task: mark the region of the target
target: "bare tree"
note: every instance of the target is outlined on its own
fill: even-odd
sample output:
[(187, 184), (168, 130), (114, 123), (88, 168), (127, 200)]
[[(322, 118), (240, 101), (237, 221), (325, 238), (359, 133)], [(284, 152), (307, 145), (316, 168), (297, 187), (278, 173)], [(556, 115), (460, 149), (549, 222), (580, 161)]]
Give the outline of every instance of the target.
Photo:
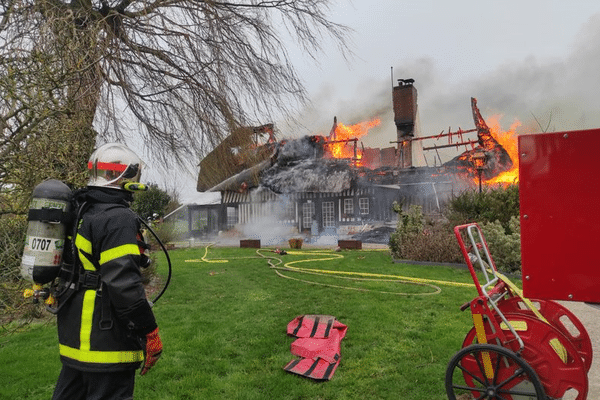
[[(49, 69), (38, 79), (45, 79), (44, 115), (30, 108), (29, 126), (38, 126), (48, 113), (59, 114), (56, 135), (67, 125), (79, 133), (86, 126), (88, 140), (93, 139), (92, 125), (103, 138), (120, 140), (132, 125), (151, 151), (165, 160), (191, 154), (200, 154), (219, 141), (223, 134), (240, 125), (264, 121), (274, 111), (286, 113), (305, 100), (303, 84), (290, 61), (286, 45), (289, 38), (294, 39), (308, 57), (317, 58), (327, 37), (343, 50), (348, 29), (327, 19), (330, 0), (237, 0), (225, 1), (203, 0), (3, 0), (0, 9), (3, 19), (0, 25), (2, 68), (21, 63)], [(3, 104), (0, 112), (7, 118), (11, 104)], [(11, 123), (16, 130), (23, 122), (16, 117)], [(23, 138), (12, 136), (13, 144)], [(35, 57), (49, 58), (42, 61)]]
[(95, 59), (98, 50), (91, 44), (95, 35), (88, 31), (89, 36), (82, 35), (73, 13), (69, 13), (47, 1), (26, 3), (10, 0), (1, 4), (0, 39), (0, 158), (0, 214), (24, 213), (31, 189), (44, 178), (58, 178), (77, 185), (84, 182), (85, 161), (93, 148), (96, 134), (92, 128), (99, 101), (102, 84), (99, 64)]
[[(77, 186), (85, 183), (85, 164), (99, 135), (104, 140), (124, 139), (133, 126), (150, 152), (166, 161), (183, 159), (190, 155), (200, 155), (220, 141), (223, 135), (240, 126), (270, 122), (272, 113), (286, 114), (306, 100), (303, 83), (296, 73), (288, 52), (287, 43), (295, 42), (307, 57), (317, 60), (323, 45), (335, 44), (345, 53), (348, 28), (328, 20), (329, 0), (0, 0), (0, 234), (22, 244), (22, 238), (9, 223), (15, 214), (25, 214), (30, 193), (36, 184), (47, 178), (57, 178)], [(13, 262), (1, 266), (0, 270), (18, 271), (19, 250), (7, 253), (8, 246), (2, 246), (4, 254)]]

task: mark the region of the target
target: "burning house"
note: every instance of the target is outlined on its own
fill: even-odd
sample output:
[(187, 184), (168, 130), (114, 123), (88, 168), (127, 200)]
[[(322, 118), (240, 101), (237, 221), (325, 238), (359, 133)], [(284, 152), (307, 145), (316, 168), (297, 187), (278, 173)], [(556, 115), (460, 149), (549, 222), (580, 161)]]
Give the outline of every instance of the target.
[[(258, 219), (271, 218), (285, 224), (295, 232), (316, 235), (326, 232), (350, 231), (366, 224), (394, 222), (396, 216), (392, 210), (392, 202), (421, 205), (426, 213), (439, 213), (444, 202), (453, 194), (513, 169), (513, 161), (507, 151), (496, 139), (478, 110), (476, 99), (471, 100), (475, 129), (418, 137), (414, 134), (417, 115), (417, 92), (412, 79), (402, 79), (393, 88), (394, 120), (397, 132), (393, 148), (365, 148), (359, 140), (371, 128), (380, 124), (378, 119), (350, 126), (340, 124), (335, 120), (329, 136), (312, 135), (296, 139), (276, 140), (272, 124), (238, 130), (232, 134), (201, 161), (197, 187), (198, 192), (217, 192), (221, 195), (219, 204), (190, 206), (187, 218), (190, 231), (195, 236), (254, 224)], [(434, 146), (422, 147), (424, 151), (436, 151), (448, 147), (463, 148), (463, 152), (448, 162), (433, 166), (414, 166), (413, 161), (416, 142), (435, 141)], [(447, 144), (438, 144), (442, 138), (447, 139)]]

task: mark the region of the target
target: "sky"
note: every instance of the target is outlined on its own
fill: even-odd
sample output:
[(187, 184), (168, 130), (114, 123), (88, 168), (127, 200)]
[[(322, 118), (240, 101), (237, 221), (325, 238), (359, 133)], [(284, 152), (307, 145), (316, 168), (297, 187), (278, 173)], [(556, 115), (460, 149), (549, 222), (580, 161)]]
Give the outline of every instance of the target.
[[(275, 121), (281, 139), (317, 134), (329, 134), (335, 115), (339, 122), (349, 125), (377, 117), (383, 122), (362, 139), (365, 147), (390, 147), (396, 136), (392, 108), (392, 87), (400, 78), (412, 78), (418, 93), (418, 136), (434, 135), (442, 131), (474, 128), (470, 102), (471, 97), (476, 97), (483, 119), (497, 118), (505, 130), (517, 121), (519, 134), (585, 129), (600, 128), (600, 2), (590, 1), (521, 0), (487, 1), (463, 0), (444, 1), (424, 0), (332, 0), (330, 19), (351, 28), (349, 51), (343, 54), (328, 40), (324, 38), (324, 52), (317, 65), (291, 44), (288, 49), (296, 69), (307, 89), (310, 104), (298, 113), (299, 124), (290, 124), (288, 120)], [(180, 197), (184, 202), (194, 197), (196, 177), (174, 172), (179, 178)]]

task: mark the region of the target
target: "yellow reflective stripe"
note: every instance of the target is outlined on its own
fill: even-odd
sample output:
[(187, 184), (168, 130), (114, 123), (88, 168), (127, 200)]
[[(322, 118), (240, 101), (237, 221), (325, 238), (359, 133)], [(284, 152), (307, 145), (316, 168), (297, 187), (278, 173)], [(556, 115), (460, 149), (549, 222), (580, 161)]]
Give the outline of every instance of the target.
[(127, 363), (143, 361), (144, 358), (143, 351), (93, 351), (77, 349), (63, 345), (59, 345), (60, 355), (82, 362), (91, 363)]
[(93, 264), (82, 252), (92, 255), (92, 243), (79, 234), (76, 237), (75, 244), (78, 250), (79, 255), (79, 259), (80, 259), (85, 270), (95, 271), (96, 269)]
[(80, 334), (80, 349), (83, 351), (90, 351), (90, 339), (92, 330), (94, 309), (95, 303), (96, 294), (96, 290), (87, 290), (84, 295), (82, 307), (81, 323)]
[[(487, 337), (484, 326), (483, 317), (481, 314), (472, 314), (473, 319), (476, 332), (477, 339), (480, 344), (487, 344)], [(491, 358), (489, 352), (483, 350), (482, 355), (482, 359), (484, 366), (484, 370), (485, 374), (488, 379), (494, 379), (494, 370), (492, 366)]]
[(79, 257), (83, 267), (86, 270), (93, 271), (97, 270), (96, 269), (92, 262), (80, 251), (79, 252)]
[(77, 234), (75, 242), (75, 244), (77, 248), (88, 253), (88, 254), (92, 254), (92, 243), (81, 235)]
[(125, 244), (105, 251), (101, 253), (100, 258), (100, 265), (123, 256), (130, 255), (140, 255), (139, 247), (135, 244)]

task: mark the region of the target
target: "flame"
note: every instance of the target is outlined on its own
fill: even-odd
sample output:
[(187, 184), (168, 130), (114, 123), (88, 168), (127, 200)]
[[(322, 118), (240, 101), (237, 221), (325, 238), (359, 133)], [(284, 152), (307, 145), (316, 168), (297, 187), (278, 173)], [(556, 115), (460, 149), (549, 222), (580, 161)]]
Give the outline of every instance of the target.
[(499, 122), (501, 116), (496, 115), (491, 117), (487, 123), (492, 135), (498, 142), (508, 153), (513, 163), (513, 167), (508, 171), (503, 172), (491, 179), (482, 182), (486, 185), (506, 185), (516, 183), (519, 181), (519, 168), (518, 143), (516, 129), (521, 126), (521, 122), (517, 120), (511, 125), (508, 131), (503, 131)]
[(350, 126), (338, 123), (334, 130), (334, 134), (330, 136), (328, 140), (329, 144), (327, 148), (333, 158), (350, 158), (358, 162), (362, 157), (362, 152), (358, 147), (357, 139), (367, 134), (370, 129), (381, 124), (381, 121), (378, 117), (371, 120), (360, 122)]

